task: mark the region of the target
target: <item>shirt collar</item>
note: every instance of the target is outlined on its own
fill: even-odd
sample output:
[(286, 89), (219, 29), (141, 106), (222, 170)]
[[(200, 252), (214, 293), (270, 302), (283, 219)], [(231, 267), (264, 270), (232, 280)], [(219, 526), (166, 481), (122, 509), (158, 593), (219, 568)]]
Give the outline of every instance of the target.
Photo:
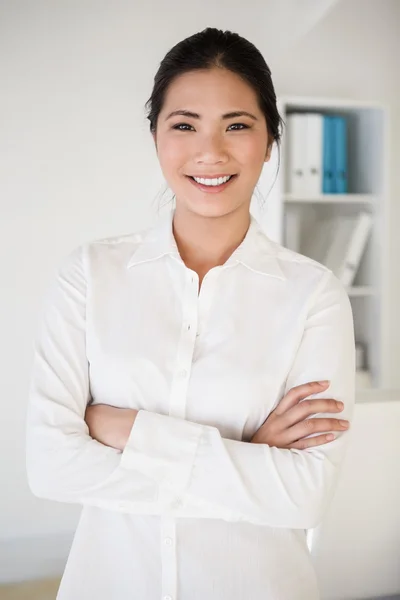
[[(280, 266), (277, 256), (279, 249), (279, 245), (269, 238), (261, 228), (257, 220), (250, 213), (250, 225), (245, 237), (226, 262), (223, 267), (233, 266), (239, 263), (256, 272), (285, 280), (287, 280)], [(175, 210), (174, 208), (158, 219), (156, 223), (146, 231), (143, 238), (128, 262), (127, 268), (146, 262), (156, 260), (164, 256), (169, 255), (180, 262), (182, 262), (173, 232), (172, 223)]]

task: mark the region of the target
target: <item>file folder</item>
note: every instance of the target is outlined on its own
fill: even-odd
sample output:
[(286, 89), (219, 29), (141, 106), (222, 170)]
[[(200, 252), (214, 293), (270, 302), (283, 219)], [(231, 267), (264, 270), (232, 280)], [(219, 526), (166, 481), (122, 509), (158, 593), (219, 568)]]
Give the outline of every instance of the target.
[(334, 129), (334, 193), (343, 194), (347, 193), (348, 189), (347, 157), (347, 122), (345, 117), (339, 116), (333, 117)]
[(334, 133), (335, 135), (334, 123), (333, 121), (334, 117), (327, 115), (323, 115), (323, 156), (322, 161), (323, 165), (322, 192), (325, 194), (330, 194), (335, 193), (335, 167), (334, 162), (335, 146)]
[(301, 196), (307, 193), (306, 180), (306, 169), (307, 165), (306, 158), (305, 146), (307, 135), (307, 119), (306, 115), (298, 113), (292, 113), (287, 116), (287, 190), (289, 194)]
[(309, 113), (305, 115), (306, 117), (306, 137), (304, 145), (306, 150), (306, 165), (305, 184), (308, 196), (319, 196), (322, 191), (323, 152), (323, 115), (319, 113)]

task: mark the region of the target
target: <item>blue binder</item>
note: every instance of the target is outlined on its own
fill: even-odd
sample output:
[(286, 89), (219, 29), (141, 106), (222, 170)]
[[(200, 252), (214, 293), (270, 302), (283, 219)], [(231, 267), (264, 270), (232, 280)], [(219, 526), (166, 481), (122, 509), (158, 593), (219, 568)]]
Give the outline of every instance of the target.
[(347, 122), (345, 117), (339, 116), (333, 117), (334, 127), (334, 193), (343, 194), (347, 193), (348, 189), (347, 151)]
[(322, 190), (323, 194), (331, 194), (335, 192), (335, 172), (334, 157), (335, 159), (334, 135), (335, 131), (333, 117), (328, 115), (323, 115), (323, 167)]

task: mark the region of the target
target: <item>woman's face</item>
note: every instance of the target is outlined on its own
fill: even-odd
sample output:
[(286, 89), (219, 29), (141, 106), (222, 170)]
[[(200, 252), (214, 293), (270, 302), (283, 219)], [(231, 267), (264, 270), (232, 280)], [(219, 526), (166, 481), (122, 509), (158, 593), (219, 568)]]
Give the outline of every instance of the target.
[[(184, 74), (173, 81), (168, 89), (163, 107), (159, 115), (156, 133), (154, 137), (161, 168), (165, 178), (176, 196), (177, 210), (184, 209), (205, 217), (215, 217), (222, 216), (237, 210), (249, 210), (251, 198), (265, 161), (269, 160), (267, 127), (264, 115), (259, 109), (256, 95), (252, 88), (237, 75), (228, 70), (215, 68), (211, 70), (192, 71)], [(212, 178), (227, 175), (235, 175), (230, 181), (221, 187), (197, 186), (190, 177)], [(190, 114), (170, 114), (187, 110)], [(228, 115), (244, 111), (250, 114)]]

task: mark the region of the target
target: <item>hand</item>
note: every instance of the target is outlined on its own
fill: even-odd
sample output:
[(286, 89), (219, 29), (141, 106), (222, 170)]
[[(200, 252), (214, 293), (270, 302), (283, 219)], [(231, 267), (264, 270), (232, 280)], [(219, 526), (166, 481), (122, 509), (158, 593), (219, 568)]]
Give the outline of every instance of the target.
[(85, 421), (89, 428), (89, 433), (91, 437), (103, 444), (117, 449), (123, 451), (128, 439), (137, 414), (139, 410), (124, 408), (118, 408), (105, 404), (95, 404), (87, 407), (85, 414)]
[(289, 448), (304, 449), (326, 443), (333, 440), (328, 437), (329, 433), (305, 439), (301, 439), (307, 436), (319, 432), (344, 431), (349, 428), (349, 422), (345, 421), (343, 426), (340, 420), (332, 418), (318, 418), (306, 419), (309, 415), (318, 413), (333, 412), (339, 412), (343, 410), (343, 405), (339, 407), (334, 399), (314, 399), (299, 401), (310, 395), (320, 392), (328, 387), (329, 383), (321, 384), (317, 382), (312, 382), (292, 388), (284, 397), (251, 439), (251, 443), (264, 443), (275, 447), (289, 449)]

